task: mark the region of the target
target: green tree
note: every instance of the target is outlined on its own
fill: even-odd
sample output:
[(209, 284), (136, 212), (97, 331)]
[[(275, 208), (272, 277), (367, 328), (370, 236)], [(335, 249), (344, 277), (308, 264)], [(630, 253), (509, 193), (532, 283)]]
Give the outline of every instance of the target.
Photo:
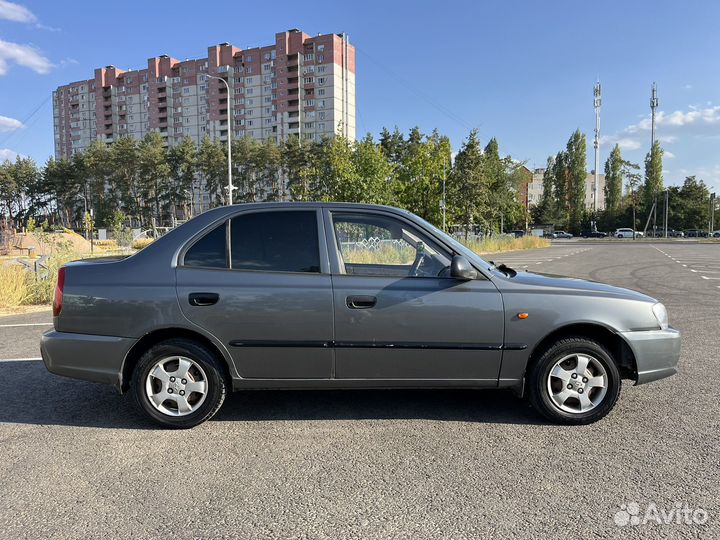
[(489, 199), (489, 192), (486, 177), (484, 173), (484, 161), (476, 129), (473, 129), (457, 154), (447, 184), (447, 201), (451, 216), (455, 223), (462, 226), (466, 236), (471, 227), (478, 222), (488, 205)]
[(217, 141), (212, 141), (207, 135), (203, 140), (197, 154), (197, 169), (202, 178), (204, 190), (209, 195), (211, 207), (223, 204), (227, 198), (227, 190), (224, 189), (228, 182), (227, 163), (227, 155), (224, 146)]
[(365, 138), (355, 143), (354, 152), (352, 157), (359, 180), (359, 190), (358, 201), (374, 204), (392, 204), (391, 182), (393, 171), (393, 167), (387, 159), (381, 146), (375, 143), (371, 135), (367, 134)]
[(568, 169), (568, 175), (569, 179), (568, 188), (568, 204), (569, 208), (568, 223), (568, 227), (572, 233), (578, 234), (582, 226), (583, 217), (585, 208), (586, 184), (585, 185), (587, 174), (586, 165), (587, 161), (586, 146), (586, 136), (578, 129), (572, 135), (567, 143)]
[(662, 159), (663, 151), (658, 141), (655, 141), (650, 152), (646, 155), (645, 162), (645, 181), (643, 191), (643, 200), (645, 213), (649, 213), (658, 196), (663, 190)]
[(543, 175), (543, 191), (539, 201), (532, 209), (533, 222), (537, 224), (550, 224), (554, 223), (555, 217), (554, 190), (555, 186), (554, 171), (555, 158), (549, 155)]
[(568, 154), (564, 150), (557, 153), (554, 161), (552, 179), (553, 177), (553, 215), (555, 219), (554, 224), (562, 227), (566, 226), (568, 219), (568, 187), (569, 181)]
[(110, 183), (112, 194), (119, 199), (119, 205), (130, 216), (139, 221), (143, 204), (139, 168), (140, 154), (138, 141), (130, 137), (122, 137), (114, 142), (109, 151), (109, 158), (112, 165), (110, 172)]
[(170, 172), (170, 184), (168, 192), (168, 202), (174, 206), (183, 206), (185, 209), (185, 214), (186, 218), (191, 217), (192, 210), (191, 206), (196, 197), (195, 184), (195, 180), (197, 165), (197, 148), (193, 140), (185, 136), (179, 144), (169, 149), (167, 159)]
[(616, 144), (610, 154), (604, 166), (606, 184), (604, 189), (605, 201), (605, 210), (611, 215), (616, 215), (620, 211), (620, 207), (622, 194), (622, 175), (623, 161), (620, 148), (618, 144)]
[[(95, 139), (82, 154), (77, 154), (74, 159), (75, 166), (84, 179), (83, 194), (86, 198), (88, 211), (93, 210), (95, 224), (102, 227), (108, 223), (112, 215), (118, 208), (118, 202), (108, 188), (111, 183), (112, 177), (113, 165), (110, 159), (110, 153), (105, 143)], [(78, 205), (84, 209), (84, 201), (78, 201)]]
[(710, 201), (710, 192), (705, 183), (694, 176), (688, 176), (680, 188), (670, 189), (669, 198), (668, 220), (674, 228), (685, 229), (693, 228), (706, 229), (709, 223)]
[(158, 225), (161, 221), (162, 216), (161, 207), (168, 197), (169, 187), (170, 167), (168, 163), (165, 142), (159, 132), (149, 132), (142, 140), (139, 145), (138, 169), (140, 177), (141, 192), (144, 200), (144, 210), (146, 216), (154, 216)]

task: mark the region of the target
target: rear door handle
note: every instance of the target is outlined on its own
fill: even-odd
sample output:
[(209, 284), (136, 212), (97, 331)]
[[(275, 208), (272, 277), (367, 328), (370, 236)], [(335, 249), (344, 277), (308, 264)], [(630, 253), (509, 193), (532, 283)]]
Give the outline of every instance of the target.
[(200, 307), (213, 305), (217, 303), (219, 299), (219, 294), (215, 293), (210, 293), (202, 292), (200, 293), (190, 293), (188, 297), (189, 304), (193, 306), (198, 306)]
[(361, 295), (359, 296), (348, 296), (346, 299), (346, 304), (348, 308), (353, 309), (366, 309), (371, 308), (375, 306), (377, 302), (377, 298), (374, 296), (365, 296)]

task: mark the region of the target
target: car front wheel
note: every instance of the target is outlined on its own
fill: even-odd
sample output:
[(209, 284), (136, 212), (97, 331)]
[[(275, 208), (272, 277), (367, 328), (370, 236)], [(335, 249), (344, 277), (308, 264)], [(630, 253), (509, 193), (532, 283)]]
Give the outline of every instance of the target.
[(621, 383), (619, 372), (610, 354), (604, 346), (597, 342), (583, 337), (561, 339), (545, 351), (531, 368), (528, 377), (528, 390), (530, 402), (540, 413), (553, 422), (565, 424), (588, 424), (599, 420), (610, 412), (618, 399)]
[(203, 346), (196, 342), (184, 339), (174, 339), (159, 343), (148, 350), (141, 358), (133, 374), (132, 389), (136, 401), (140, 408), (156, 422), (166, 427), (181, 428), (191, 428), (211, 418), (220, 408), (226, 395), (226, 386), (220, 365), (214, 355)]

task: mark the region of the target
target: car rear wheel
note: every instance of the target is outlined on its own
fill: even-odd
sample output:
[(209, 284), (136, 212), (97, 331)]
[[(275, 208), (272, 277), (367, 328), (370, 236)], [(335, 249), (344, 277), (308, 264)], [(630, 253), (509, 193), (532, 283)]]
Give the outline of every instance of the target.
[(551, 421), (564, 424), (589, 424), (602, 418), (612, 410), (619, 396), (621, 381), (616, 365), (607, 349), (599, 343), (583, 337), (561, 339), (544, 352), (530, 370), (528, 380), (530, 401), (537, 410)]
[(181, 428), (191, 428), (211, 418), (220, 408), (225, 398), (226, 386), (221, 367), (213, 354), (199, 343), (183, 339), (175, 339), (162, 342), (149, 349), (141, 358), (133, 374), (132, 389), (136, 402), (142, 410), (156, 422), (166, 427)]

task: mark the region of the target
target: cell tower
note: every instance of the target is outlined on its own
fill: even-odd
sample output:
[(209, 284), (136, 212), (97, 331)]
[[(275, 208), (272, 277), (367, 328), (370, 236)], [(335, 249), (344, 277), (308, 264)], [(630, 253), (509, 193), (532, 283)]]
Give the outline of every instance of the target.
[(651, 110), (651, 152), (655, 141), (655, 112), (659, 104), (659, 101), (657, 95), (657, 86), (655, 82), (653, 82), (652, 87), (650, 104)]
[[(657, 86), (654, 81), (652, 85), (650, 105), (651, 109), (651, 148), (650, 155), (652, 160), (655, 149), (654, 145), (655, 141), (655, 112), (659, 104), (659, 101), (657, 95)], [(656, 225), (657, 217), (657, 200), (658, 194), (657, 191), (654, 195), (652, 212), (653, 224), (653, 235), (657, 234), (657, 229)]]
[(599, 170), (600, 155), (599, 153), (600, 139), (600, 121), (601, 99), (601, 85), (599, 81), (594, 84), (594, 105), (596, 120), (594, 143), (595, 155), (595, 164), (593, 194), (593, 202), (594, 218), (596, 218), (598, 208), (598, 204)]

